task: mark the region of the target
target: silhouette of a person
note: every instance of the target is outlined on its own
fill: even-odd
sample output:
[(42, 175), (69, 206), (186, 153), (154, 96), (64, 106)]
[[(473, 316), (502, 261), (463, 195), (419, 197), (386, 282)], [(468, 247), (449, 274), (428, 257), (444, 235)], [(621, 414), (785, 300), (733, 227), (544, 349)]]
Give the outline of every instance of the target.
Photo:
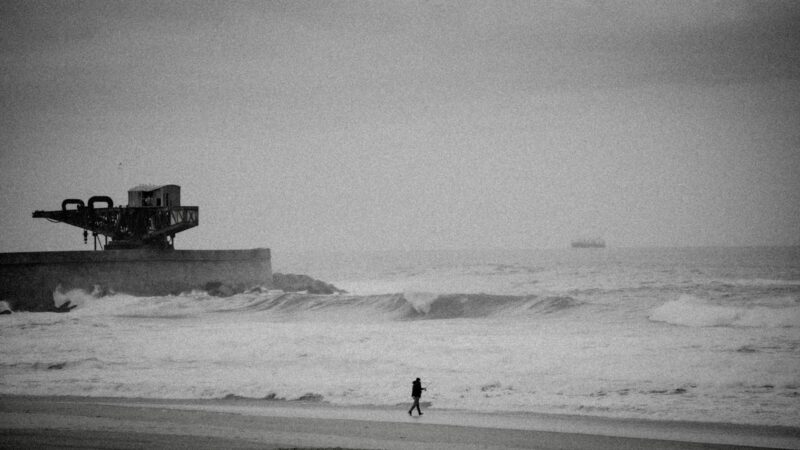
[(427, 389), (421, 386), (421, 382), (420, 378), (416, 378), (416, 380), (412, 382), (412, 391), (411, 395), (414, 400), (414, 402), (410, 410), (408, 411), (409, 415), (412, 415), (412, 411), (416, 408), (420, 416), (423, 414), (420, 409), (419, 401), (421, 396), (422, 391)]

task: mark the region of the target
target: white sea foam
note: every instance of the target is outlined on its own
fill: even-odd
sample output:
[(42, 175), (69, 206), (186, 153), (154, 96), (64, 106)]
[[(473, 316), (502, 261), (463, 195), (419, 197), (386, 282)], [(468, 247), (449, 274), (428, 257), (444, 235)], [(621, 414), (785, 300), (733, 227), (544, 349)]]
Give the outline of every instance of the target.
[(668, 302), (654, 310), (650, 316), (650, 320), (678, 325), (698, 327), (730, 326), (749, 327), (800, 327), (800, 303), (787, 299), (780, 299), (777, 306), (754, 305), (727, 305), (713, 304), (708, 301), (689, 295), (683, 295), (677, 300)]
[(53, 294), (53, 298), (55, 306), (60, 307), (69, 301), (71, 305), (78, 306), (85, 304), (92, 296), (81, 289), (74, 289), (64, 292), (59, 285)]

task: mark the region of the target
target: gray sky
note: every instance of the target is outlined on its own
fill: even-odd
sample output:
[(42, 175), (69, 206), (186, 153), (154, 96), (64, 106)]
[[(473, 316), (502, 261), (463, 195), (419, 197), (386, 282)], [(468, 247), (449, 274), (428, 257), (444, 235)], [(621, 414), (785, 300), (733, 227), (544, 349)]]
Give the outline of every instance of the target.
[(35, 209), (59, 209), (61, 199), (108, 195), (118, 203), (127, 202), (127, 189), (140, 183), (181, 184), (183, 204), (200, 206), (200, 226), (176, 237), (177, 248), (233, 248), (272, 247), (273, 251), (322, 250), (565, 247), (578, 236), (600, 235), (612, 246), (800, 245), (800, 1), (558, 1), (554, 2), (158, 2), (0, 2), (0, 227), (0, 251), (84, 249), (80, 229), (30, 218)]

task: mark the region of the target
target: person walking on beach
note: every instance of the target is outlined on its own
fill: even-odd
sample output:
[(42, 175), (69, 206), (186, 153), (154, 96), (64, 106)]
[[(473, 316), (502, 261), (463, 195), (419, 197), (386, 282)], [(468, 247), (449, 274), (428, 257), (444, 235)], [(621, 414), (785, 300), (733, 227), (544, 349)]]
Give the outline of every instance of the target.
[(409, 415), (413, 415), (412, 411), (416, 408), (420, 416), (423, 414), (420, 409), (419, 401), (421, 396), (422, 391), (427, 389), (421, 386), (421, 382), (420, 378), (416, 378), (416, 380), (412, 382), (412, 391), (411, 395), (414, 400), (414, 402), (410, 410), (408, 411)]

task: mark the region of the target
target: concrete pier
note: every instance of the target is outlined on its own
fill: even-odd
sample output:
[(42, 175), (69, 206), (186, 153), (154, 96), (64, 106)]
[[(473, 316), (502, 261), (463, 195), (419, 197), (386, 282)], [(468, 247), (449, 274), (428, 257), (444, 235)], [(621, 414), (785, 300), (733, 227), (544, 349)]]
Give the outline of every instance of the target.
[(270, 287), (272, 283), (271, 257), (269, 249), (236, 250), (169, 250), (134, 249), (128, 250), (6, 253), (0, 253), (0, 301), (7, 301), (13, 310), (45, 311), (54, 309), (53, 293), (58, 287), (63, 291), (79, 288), (91, 292), (97, 287), (115, 292), (143, 296), (176, 294), (194, 289), (214, 289), (227, 293), (240, 292), (258, 286)]

